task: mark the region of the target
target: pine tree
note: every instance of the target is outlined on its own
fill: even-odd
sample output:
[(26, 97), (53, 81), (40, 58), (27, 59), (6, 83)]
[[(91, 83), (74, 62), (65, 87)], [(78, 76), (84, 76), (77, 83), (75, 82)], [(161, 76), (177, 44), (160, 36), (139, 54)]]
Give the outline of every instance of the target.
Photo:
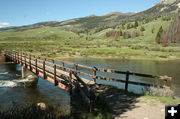
[(157, 43), (161, 43), (161, 39), (160, 41), (161, 38), (161, 35), (163, 31), (162, 25), (159, 29), (159, 30), (156, 37), (156, 41)]
[(138, 22), (136, 21), (135, 20), (134, 28), (137, 28), (138, 26)]
[(145, 31), (145, 29), (142, 25), (140, 29), (141, 32)]

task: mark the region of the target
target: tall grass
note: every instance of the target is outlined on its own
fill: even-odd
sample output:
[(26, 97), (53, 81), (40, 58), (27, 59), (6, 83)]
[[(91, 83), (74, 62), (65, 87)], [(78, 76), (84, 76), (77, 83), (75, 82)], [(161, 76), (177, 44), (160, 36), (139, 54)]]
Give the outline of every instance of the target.
[(47, 108), (45, 110), (41, 110), (41, 109), (37, 107), (35, 103), (26, 103), (22, 105), (14, 105), (8, 109), (4, 109), (2, 110), (1, 108), (0, 113), (0, 119), (68, 119), (69, 117), (69, 115), (67, 111), (61, 107), (59, 107), (55, 105), (47, 105)]

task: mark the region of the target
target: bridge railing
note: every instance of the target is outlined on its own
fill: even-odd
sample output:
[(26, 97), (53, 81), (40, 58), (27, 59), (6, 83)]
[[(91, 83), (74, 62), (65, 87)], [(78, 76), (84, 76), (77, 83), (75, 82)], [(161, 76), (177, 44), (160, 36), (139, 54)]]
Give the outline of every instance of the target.
[[(173, 79), (171, 78), (173, 77), (163, 76), (158, 76), (146, 74), (130, 72), (131, 71), (122, 71), (110, 69), (106, 69), (94, 67), (87, 66), (79, 64), (66, 61), (60, 60), (54, 58), (50, 58), (42, 56), (31, 55), (30, 53), (21, 53), (14, 51), (9, 51), (5, 53), (9, 53), (11, 54), (13, 59), (22, 58), (25, 63), (27, 62), (26, 59), (30, 60), (29, 61), (29, 63), (31, 63), (33, 59), (33, 62), (37, 60), (42, 63), (43, 63), (43, 66), (48, 65), (51, 67), (54, 67), (68, 72), (72, 71), (78, 74), (88, 77), (92, 78), (92, 80), (95, 84), (96, 83), (96, 79), (109, 81), (116, 82), (120, 82), (125, 84), (125, 90), (128, 90), (128, 85), (131, 84), (144, 86), (148, 86), (148, 87), (152, 86), (156, 87), (160, 87), (162, 88), (167, 86), (167, 82)], [(163, 85), (154, 85), (152, 84), (139, 82), (131, 81), (129, 79), (130, 76), (134, 76), (150, 78), (163, 80)], [(105, 76), (104, 77), (102, 76), (97, 75), (97, 72), (102, 72), (114, 74), (124, 74), (126, 78), (125, 79), (125, 80), (114, 78), (109, 77)], [(93, 72), (91, 73), (93, 74), (83, 72), (78, 70), (79, 67), (82, 68), (86, 69)], [(73, 66), (75, 68), (70, 68), (65, 65), (66, 64)], [(63, 65), (58, 64), (56, 63), (60, 63)], [(28, 56), (30, 58), (25, 58)], [(55, 72), (53, 73), (57, 75)]]

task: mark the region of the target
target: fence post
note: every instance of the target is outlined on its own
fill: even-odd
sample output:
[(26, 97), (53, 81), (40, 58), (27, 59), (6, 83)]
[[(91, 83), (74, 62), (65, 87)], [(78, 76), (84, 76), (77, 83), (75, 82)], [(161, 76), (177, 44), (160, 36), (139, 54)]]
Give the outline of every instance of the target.
[(25, 68), (26, 66), (26, 56), (24, 54), (25, 64)]
[(129, 75), (129, 71), (127, 71), (126, 76), (125, 89), (125, 91), (128, 91), (128, 87)]
[(14, 62), (14, 54), (12, 50), (12, 59)]
[(72, 95), (72, 71), (70, 69), (69, 76), (69, 82), (70, 92), (71, 97)]
[(76, 64), (74, 64), (76, 73), (77, 73), (78, 67), (78, 65)]
[(23, 65), (22, 56), (22, 51), (21, 54), (21, 65)]
[(19, 63), (19, 52), (17, 52), (18, 58), (18, 62), (16, 63)]
[(36, 72), (36, 74), (38, 74), (38, 70), (37, 63), (37, 57), (35, 60)]
[(167, 81), (168, 80), (164, 79), (164, 83), (163, 87), (166, 87), (167, 85)]
[(72, 114), (73, 104), (74, 99), (73, 101), (73, 96), (72, 92), (73, 94), (72, 89), (72, 71), (70, 69), (69, 76), (69, 87), (70, 101), (70, 109)]
[(13, 51), (11, 51), (11, 58), (13, 62)]
[(62, 62), (63, 69), (64, 71), (64, 62)]
[(95, 84), (96, 82), (96, 74), (97, 68), (95, 66), (93, 69), (93, 80)]
[(43, 78), (45, 79), (46, 78), (45, 73), (45, 59), (43, 62)]
[(29, 65), (30, 71), (32, 71), (31, 62), (31, 55), (29, 55)]
[(15, 63), (17, 61), (16, 58), (16, 51), (14, 52), (15, 58)]
[(56, 64), (54, 64), (54, 85), (57, 86), (58, 85), (58, 81), (56, 79)]

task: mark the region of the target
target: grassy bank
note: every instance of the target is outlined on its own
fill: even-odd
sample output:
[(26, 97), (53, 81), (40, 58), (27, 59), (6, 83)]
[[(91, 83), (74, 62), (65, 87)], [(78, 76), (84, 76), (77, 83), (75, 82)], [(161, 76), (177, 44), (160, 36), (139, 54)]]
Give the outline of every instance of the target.
[(29, 103), (25, 103), (22, 105), (14, 105), (11, 107), (7, 109), (1, 109), (0, 112), (0, 118), (3, 119), (58, 119), (60, 118), (65, 119), (69, 119), (69, 112), (68, 112), (64, 109), (61, 107), (59, 107), (55, 105), (46, 104), (46, 108), (47, 109), (43, 110), (37, 107), (38, 106), (34, 103), (28, 102)]
[(59, 106), (51, 104), (46, 104), (46, 109), (44, 109), (37, 107), (37, 104), (31, 102), (27, 102), (22, 105), (17, 105), (15, 103), (12, 107), (4, 109), (0, 109), (0, 119), (112, 119), (112, 114), (108, 111), (110, 110), (107, 103), (101, 98), (99, 97), (96, 102), (96, 108), (94, 111), (90, 112), (87, 110), (86, 106), (82, 106), (76, 109), (77, 110), (71, 113), (71, 114), (63, 108)]

